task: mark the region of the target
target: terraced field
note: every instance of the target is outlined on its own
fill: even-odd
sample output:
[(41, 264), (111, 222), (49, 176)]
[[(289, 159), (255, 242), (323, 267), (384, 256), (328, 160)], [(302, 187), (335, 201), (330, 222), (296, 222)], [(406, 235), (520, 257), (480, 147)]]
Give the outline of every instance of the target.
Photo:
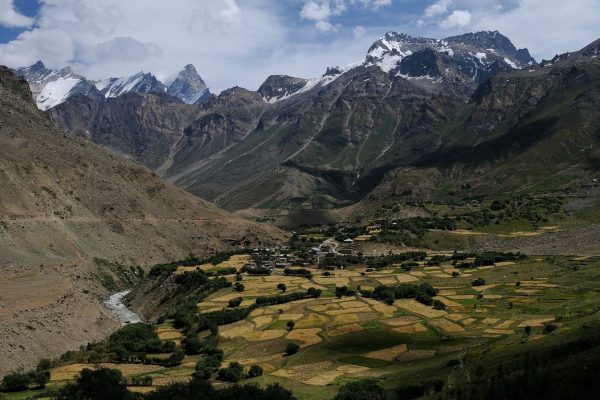
[[(299, 300), (288, 303), (257, 308), (244, 320), (219, 327), (220, 347), (225, 353), (224, 365), (235, 360), (246, 367), (256, 364), (264, 369), (265, 375), (255, 379), (259, 382), (279, 382), (292, 389), (302, 398), (326, 399), (336, 392), (338, 384), (361, 377), (413, 376), (423, 369), (443, 369), (448, 362), (474, 349), (500, 349), (504, 346), (516, 346), (522, 342), (548, 340), (570, 329), (569, 313), (600, 305), (600, 300), (590, 277), (600, 275), (600, 259), (578, 257), (531, 257), (519, 262), (503, 262), (484, 267), (457, 270), (449, 261), (436, 266), (425, 266), (432, 255), (408, 272), (396, 267), (366, 273), (364, 267), (337, 271), (329, 278), (314, 270), (312, 279), (284, 276), (278, 269), (270, 276), (243, 276), (244, 291), (240, 293), (229, 288), (218, 291), (196, 306), (201, 313), (227, 308), (230, 298), (243, 297), (242, 305), (252, 304), (258, 296), (278, 294), (277, 283), (285, 283), (288, 292), (303, 291), (313, 286), (323, 291), (321, 298)], [(358, 295), (338, 299), (334, 295), (336, 286), (370, 289), (382, 284), (419, 283), (431, 283), (440, 293), (435, 297), (446, 305), (446, 310), (437, 310), (411, 299), (401, 299), (390, 305)], [(135, 376), (151, 375), (157, 385), (192, 375), (197, 356), (188, 356), (180, 367), (145, 372)], [(162, 340), (178, 340), (180, 333), (167, 322), (156, 327)], [(285, 357), (284, 350), (289, 341), (297, 342), (301, 348), (298, 354)], [(471, 286), (474, 278), (484, 278), (486, 285)], [(543, 333), (550, 322), (554, 331), (551, 335)], [(287, 321), (295, 321), (293, 330), (287, 328)], [(524, 334), (526, 326), (532, 333)]]
[[(335, 271), (331, 277), (322, 276), (322, 271), (315, 268), (311, 279), (283, 275), (282, 270), (275, 270), (271, 276), (252, 276), (242, 273), (245, 290), (241, 293), (229, 288), (218, 290), (197, 305), (198, 313), (226, 309), (231, 298), (242, 297), (242, 305), (254, 304), (256, 297), (281, 293), (277, 285), (284, 282), (288, 293), (304, 291), (311, 287), (322, 289), (321, 297), (256, 308), (243, 320), (219, 327), (219, 347), (224, 353), (223, 366), (236, 360), (247, 369), (252, 365), (260, 365), (265, 375), (249, 380), (261, 384), (277, 382), (294, 391), (298, 398), (320, 400), (333, 398), (340, 385), (357, 378), (377, 378), (385, 386), (390, 382), (419, 383), (424, 375), (432, 379), (438, 376), (446, 381), (464, 378), (464, 362), (471, 371), (479, 361), (500, 360), (519, 354), (532, 346), (551, 345), (584, 333), (585, 328), (600, 324), (600, 257), (571, 256), (551, 257), (532, 256), (517, 262), (503, 262), (478, 268), (458, 269), (447, 261), (438, 266), (426, 266), (432, 257), (452, 253), (431, 253), (408, 272), (395, 265), (379, 271), (366, 272), (364, 265)], [(394, 285), (402, 283), (429, 283), (438, 290), (436, 298), (445, 304), (445, 309), (439, 310), (410, 299), (398, 299), (391, 305), (358, 294), (336, 299), (335, 288), (343, 285), (357, 289), (372, 289), (379, 285)], [(130, 382), (135, 378), (152, 377), (152, 386), (142, 387), (130, 386), (131, 391), (144, 392), (169, 383), (189, 380), (203, 355), (187, 355), (181, 364), (173, 367), (133, 363), (101, 364), (106, 367), (119, 369)], [(59, 388), (70, 381), (84, 368), (93, 368), (96, 364), (73, 361), (52, 369), (49, 389)], [(185, 333), (174, 328), (171, 319), (153, 326), (162, 342), (173, 341), (180, 347)], [(246, 261), (245, 256), (235, 256), (220, 264), (201, 266), (207, 269), (230, 267), (240, 268)], [(301, 347), (297, 354), (288, 357), (283, 352), (291, 340)], [(10, 400), (41, 393), (34, 390), (9, 395)], [(483, 277), (485, 284), (473, 287), (472, 280)], [(152, 357), (167, 358), (169, 354), (147, 354)], [(209, 332), (199, 332), (199, 338), (204, 339)], [(288, 321), (294, 321), (293, 329), (289, 330)], [(226, 277), (233, 282), (234, 274)]]

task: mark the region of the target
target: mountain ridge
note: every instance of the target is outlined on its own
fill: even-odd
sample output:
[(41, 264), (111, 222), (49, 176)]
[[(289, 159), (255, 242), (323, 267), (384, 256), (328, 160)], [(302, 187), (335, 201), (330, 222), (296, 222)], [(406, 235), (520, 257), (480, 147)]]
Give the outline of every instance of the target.
[[(319, 78), (307, 79), (281, 75), (268, 77), (257, 92), (235, 87), (192, 108), (181, 104), (177, 120), (171, 127), (161, 127), (147, 118), (127, 132), (134, 137), (155, 137), (143, 146), (161, 143), (159, 161), (152, 161), (152, 152), (143, 157), (131, 149), (124, 153), (156, 170), (165, 178), (185, 189), (230, 210), (259, 209), (337, 208), (352, 205), (369, 196), (388, 174), (399, 168), (431, 168), (431, 157), (449, 149), (470, 149), (507, 136), (535, 106), (539, 104), (571, 66), (597, 63), (597, 41), (579, 51), (558, 56), (553, 60), (537, 64), (525, 49), (518, 49), (504, 36), (497, 32), (481, 32), (442, 39), (416, 38), (390, 31), (370, 47), (362, 63), (330, 68)], [(141, 104), (160, 103), (160, 94), (141, 94), (139, 106), (119, 115), (112, 127), (127, 126), (131, 115), (154, 115), (151, 120), (158, 120), (174, 106), (152, 108), (152, 112)], [(58, 126), (73, 134), (73, 114), (85, 114), (86, 108), (74, 101), (65, 103), (50, 111)], [(97, 116), (79, 119), (80, 131), (85, 131), (90, 121), (95, 125), (108, 109), (123, 110), (126, 104), (124, 97), (109, 107), (110, 103), (99, 104)], [(434, 168), (456, 168), (452, 162)], [(452, 159), (447, 153), (442, 160)], [(485, 162), (480, 168), (489, 170)]]
[(192, 64), (187, 64), (167, 86), (161, 82), (151, 73), (139, 72), (129, 76), (116, 78), (107, 78), (96, 81), (90, 80), (80, 75), (74, 73), (70, 67), (66, 67), (58, 71), (46, 68), (41, 60), (28, 67), (21, 67), (14, 70), (17, 75), (25, 77), (29, 83), (38, 107), (45, 111), (62, 103), (70, 97), (80, 94), (99, 100), (117, 97), (129, 93), (146, 93), (167, 94), (187, 104), (193, 104), (204, 100), (210, 97), (210, 91)]

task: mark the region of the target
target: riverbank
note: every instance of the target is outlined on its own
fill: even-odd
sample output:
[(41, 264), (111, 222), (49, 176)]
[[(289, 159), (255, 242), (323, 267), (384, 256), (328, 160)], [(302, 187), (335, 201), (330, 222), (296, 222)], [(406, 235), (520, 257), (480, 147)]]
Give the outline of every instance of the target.
[(125, 296), (130, 293), (131, 290), (126, 290), (120, 292), (114, 293), (107, 298), (103, 303), (105, 304), (107, 308), (117, 316), (121, 325), (125, 325), (135, 323), (143, 322), (139, 315), (129, 309), (122, 301)]

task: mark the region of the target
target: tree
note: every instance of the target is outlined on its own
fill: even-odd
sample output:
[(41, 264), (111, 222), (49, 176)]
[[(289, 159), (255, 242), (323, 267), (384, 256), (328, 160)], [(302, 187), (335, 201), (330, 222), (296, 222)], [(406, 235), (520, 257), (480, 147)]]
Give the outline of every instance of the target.
[(243, 284), (238, 281), (234, 285), (234, 290), (235, 290), (239, 292), (243, 292), (245, 287), (244, 286)]
[(295, 326), (295, 322), (291, 320), (289, 320), (286, 325), (288, 330), (290, 331), (293, 330), (294, 326)]
[(258, 377), (263, 375), (263, 368), (258, 365), (252, 365), (249, 370), (247, 374), (247, 377), (250, 378)]
[(240, 306), (242, 302), (242, 297), (238, 297), (229, 300), (228, 305), (229, 308), (235, 308)]
[(531, 334), (532, 330), (531, 326), (525, 326), (524, 331), (524, 332), (528, 337)]
[(241, 274), (242, 273), (237, 272), (239, 273), (236, 273), (236, 277), (235, 278), (236, 282), (239, 282), (243, 280), (243, 278)]
[(446, 308), (446, 306), (442, 301), (438, 300), (434, 300), (433, 303), (433, 308), (437, 310), (445, 310)]
[(163, 345), (163, 349), (165, 353), (170, 353), (176, 350), (176, 343), (173, 341), (166, 341)]
[(482, 286), (486, 284), (486, 281), (482, 278), (477, 278), (471, 282), (472, 286)]
[(202, 343), (195, 334), (194, 335), (186, 337), (184, 345), (185, 354), (190, 355), (196, 355), (201, 353), (202, 349)]
[(218, 356), (211, 355), (206, 357), (197, 363), (195, 377), (202, 379), (209, 379), (214, 372), (218, 370), (221, 364), (221, 361)]
[(227, 382), (236, 383), (243, 379), (244, 375), (244, 370), (242, 365), (237, 362), (231, 362), (227, 368), (223, 368), (219, 370), (218, 374), (218, 378), (223, 381)]
[(277, 284), (277, 289), (283, 292), (285, 292), (287, 289), (286, 285), (284, 283), (281, 283)]
[(386, 400), (387, 398), (384, 390), (375, 380), (367, 379), (363, 379), (345, 384), (340, 389), (334, 400)]
[(2, 381), (1, 388), (6, 391), (16, 391), (27, 390), (32, 381), (31, 377), (26, 373), (21, 371), (17, 371), (9, 374), (4, 377)]
[(46, 384), (50, 381), (50, 372), (47, 370), (41, 370), (43, 371), (38, 371), (32, 374), (33, 381), (37, 386), (39, 388), (45, 388)]
[(181, 363), (185, 357), (185, 353), (182, 351), (174, 351), (176, 352), (172, 353), (168, 359), (169, 363), (172, 365), (177, 365), (181, 364)]
[(115, 400), (126, 400), (133, 399), (133, 395), (128, 391), (120, 371), (113, 369), (102, 368), (97, 370), (83, 369), (75, 382), (64, 387), (57, 396), (57, 400), (104, 400), (108, 399)]
[(42, 358), (38, 363), (37, 367), (35, 368), (39, 371), (42, 371), (51, 369), (53, 366), (53, 365), (52, 361), (46, 358)]
[(342, 286), (340, 287), (336, 287), (335, 292), (335, 294), (338, 299), (344, 296), (352, 296), (356, 293), (355, 292), (354, 290), (349, 288), (346, 286)]
[(296, 354), (299, 351), (300, 347), (297, 343), (293, 342), (289, 342), (285, 350), (285, 354), (289, 356)]

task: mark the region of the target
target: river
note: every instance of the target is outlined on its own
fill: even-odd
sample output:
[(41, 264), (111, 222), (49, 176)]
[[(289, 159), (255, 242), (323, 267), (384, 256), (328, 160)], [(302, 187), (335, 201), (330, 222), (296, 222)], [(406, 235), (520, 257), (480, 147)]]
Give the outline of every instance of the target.
[(135, 323), (142, 322), (142, 319), (135, 313), (128, 308), (122, 301), (122, 300), (131, 290), (120, 291), (109, 296), (109, 298), (104, 301), (104, 304), (114, 313), (118, 316), (121, 325), (126, 325), (131, 323)]

